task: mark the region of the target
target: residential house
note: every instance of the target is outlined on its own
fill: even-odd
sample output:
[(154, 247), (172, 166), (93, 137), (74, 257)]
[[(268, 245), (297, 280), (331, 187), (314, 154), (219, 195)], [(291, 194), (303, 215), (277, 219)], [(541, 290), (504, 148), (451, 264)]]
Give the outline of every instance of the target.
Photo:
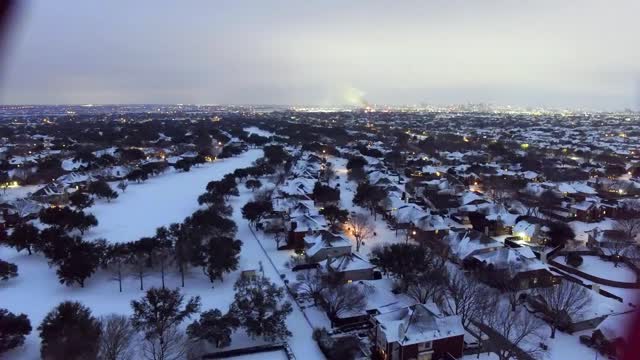
[(300, 249), (304, 249), (304, 240), (305, 236), (314, 234), (322, 230), (326, 230), (327, 226), (326, 219), (321, 215), (310, 215), (306, 214), (294, 217), (291, 217), (287, 224), (288, 234), (287, 243), (290, 248)]
[(423, 304), (417, 304), (402, 309), (375, 316), (373, 320), (375, 326), (374, 335), (374, 350), (381, 359), (388, 360), (407, 360), (411, 359), (424, 360), (431, 360), (461, 358), (463, 354), (464, 340), (464, 329), (459, 316), (437, 316)]
[(466, 269), (473, 271), (476, 277), (489, 285), (500, 289), (519, 290), (551, 286), (559, 282), (559, 278), (552, 274), (547, 265), (539, 260), (528, 246), (522, 246), (520, 247), (505, 247), (499, 248), (494, 251), (487, 251), (468, 256), (463, 260), (463, 264)]
[(356, 254), (351, 253), (328, 258), (320, 263), (320, 266), (326, 270), (327, 274), (332, 280), (343, 283), (348, 283), (360, 280), (372, 280), (374, 277), (374, 268), (376, 267)]
[(513, 234), (523, 240), (530, 243), (542, 245), (548, 240), (548, 233), (549, 229), (546, 225), (544, 220), (531, 216), (522, 216), (518, 218), (512, 230)]
[(314, 262), (319, 262), (325, 260), (330, 257), (337, 257), (351, 254), (352, 245), (350, 240), (341, 235), (335, 234), (327, 230), (320, 230), (319, 232), (305, 236), (304, 240), (306, 248), (306, 255), (309, 261)]
[(450, 257), (456, 262), (461, 263), (469, 257), (480, 254), (499, 250), (504, 247), (504, 245), (481, 232), (471, 229), (451, 231), (443, 240), (448, 245)]

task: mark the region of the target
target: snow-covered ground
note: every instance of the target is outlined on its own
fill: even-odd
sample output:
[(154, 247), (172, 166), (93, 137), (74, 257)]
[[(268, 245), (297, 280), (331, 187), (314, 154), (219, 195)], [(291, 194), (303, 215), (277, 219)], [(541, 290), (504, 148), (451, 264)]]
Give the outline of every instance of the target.
[[(347, 159), (336, 157), (328, 157), (328, 161), (332, 163), (335, 172), (339, 179), (333, 182), (331, 186), (340, 185), (340, 207), (347, 210), (351, 213), (359, 213), (370, 214), (370, 212), (366, 209), (353, 205), (353, 198), (355, 195), (357, 183), (353, 181), (349, 181), (346, 167)], [(371, 220), (374, 226), (374, 237), (365, 241), (358, 254), (367, 259), (369, 255), (376, 247), (399, 242), (405, 241), (404, 233), (400, 232), (396, 234), (395, 230), (391, 230), (387, 224), (379, 213), (375, 221), (371, 216)], [(349, 234), (345, 235), (352, 240), (354, 252), (356, 248), (356, 240)]]
[[(636, 281), (636, 275), (625, 263), (619, 263), (617, 267), (615, 267), (613, 262), (603, 260), (596, 256), (582, 256), (584, 262), (577, 269), (583, 272), (600, 278), (631, 283)], [(565, 263), (565, 256), (560, 256), (554, 259), (556, 262), (569, 266), (571, 266)]]
[[(28, 315), (33, 328), (24, 345), (0, 357), (0, 359), (32, 360), (39, 359), (40, 341), (37, 328), (46, 314), (55, 306), (65, 300), (78, 301), (89, 307), (96, 317), (112, 313), (131, 314), (130, 302), (143, 296), (144, 292), (139, 290), (138, 278), (129, 277), (124, 280), (122, 293), (118, 293), (118, 284), (112, 280), (110, 273), (100, 270), (86, 282), (85, 288), (69, 287), (59, 284), (54, 269), (48, 267), (46, 259), (37, 253), (31, 256), (0, 245), (0, 258), (18, 265), (19, 276), (0, 285), (0, 306), (14, 313), (24, 313)], [(219, 178), (236, 168), (249, 166), (252, 161), (261, 156), (262, 150), (252, 150), (238, 157), (198, 168), (186, 173), (170, 173), (150, 180), (143, 184), (129, 186), (126, 193), (115, 201), (97, 204), (93, 211), (102, 225), (92, 232), (93, 237), (104, 237), (111, 241), (129, 241), (145, 235), (152, 235), (156, 227), (181, 220), (197, 208), (196, 196), (203, 192), (208, 181)], [(275, 270), (248, 227), (246, 220), (242, 219), (240, 208), (253, 196), (244, 186), (239, 186), (240, 196), (231, 198), (230, 203), (234, 209), (233, 218), (238, 227), (237, 238), (243, 241), (239, 270), (226, 275), (223, 282), (210, 283), (199, 269), (193, 269), (186, 280), (186, 286), (180, 290), (186, 297), (200, 295), (203, 310), (218, 308), (226, 313), (234, 297), (233, 285), (243, 269), (254, 268), (261, 262), (266, 276), (280, 286), (285, 285)], [(288, 327), (294, 335), (288, 341), (292, 350), (299, 359), (324, 359), (312, 336), (312, 328), (307, 322), (301, 310), (294, 304), (292, 313), (287, 320)], [(250, 339), (242, 331), (233, 335), (232, 348), (257, 345), (263, 342)], [(144, 279), (145, 289), (161, 285), (159, 274), (153, 273)], [(166, 277), (166, 286), (171, 288), (180, 287), (179, 273), (173, 272)], [(129, 221), (137, 225), (128, 226)]]
[(254, 354), (244, 355), (233, 357), (227, 358), (230, 360), (288, 360), (287, 354), (281, 350), (279, 351), (262, 352)]
[(232, 172), (236, 169), (250, 166), (257, 159), (262, 156), (262, 150), (252, 149), (236, 157), (224, 159), (194, 167), (188, 172), (178, 172), (172, 171), (162, 175), (151, 178), (143, 183), (129, 183), (125, 193), (120, 193), (118, 198), (110, 202), (100, 200), (93, 206), (85, 211), (94, 214), (98, 220), (98, 226), (89, 230), (86, 234), (87, 239), (103, 238), (110, 242), (125, 242), (137, 240), (141, 237), (154, 235), (157, 227), (181, 221), (198, 209), (197, 197), (205, 191), (206, 184), (210, 181), (220, 179), (226, 174)]
[(463, 360), (473, 360), (477, 359), (486, 360), (498, 360), (499, 358), (497, 354), (493, 353), (482, 353), (479, 355), (476, 354), (472, 355), (466, 355), (461, 358)]
[(0, 189), (0, 201), (10, 201), (26, 197), (30, 194), (35, 192), (45, 186), (43, 185), (26, 185), (24, 186), (13, 187), (5, 189)]
[(545, 342), (549, 347), (549, 351), (544, 358), (552, 360), (571, 359), (591, 359), (602, 358), (595, 350), (584, 345), (579, 342), (579, 335), (591, 335), (591, 331), (582, 332), (571, 335), (557, 331), (554, 339), (548, 338)]
[(275, 135), (274, 133), (266, 131), (254, 126), (246, 128), (242, 129), (249, 134), (249, 135), (254, 134), (265, 137), (270, 137)]

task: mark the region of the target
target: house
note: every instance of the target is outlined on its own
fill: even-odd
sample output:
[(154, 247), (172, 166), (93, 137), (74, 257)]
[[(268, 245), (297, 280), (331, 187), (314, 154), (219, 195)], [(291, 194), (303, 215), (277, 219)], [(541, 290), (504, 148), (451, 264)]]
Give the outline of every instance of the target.
[(304, 249), (304, 240), (305, 236), (316, 233), (321, 230), (326, 230), (327, 226), (326, 219), (321, 215), (310, 215), (306, 214), (290, 218), (287, 225), (288, 232), (287, 243), (290, 248), (300, 249)]
[(472, 229), (470, 230), (463, 230), (453, 231), (443, 240), (449, 245), (449, 253), (453, 259), (460, 263), (469, 257), (488, 252), (495, 251), (504, 247), (504, 245), (481, 232)]
[(319, 211), (315, 208), (313, 200), (297, 200), (294, 205), (288, 208), (288, 213), (289, 217), (293, 218), (301, 216), (308, 215), (315, 216), (319, 214)]
[(374, 268), (376, 267), (356, 254), (352, 254), (350, 253), (333, 257), (329, 257), (320, 263), (321, 267), (325, 268), (330, 279), (339, 282), (346, 283), (350, 283), (354, 281), (365, 280), (372, 280), (374, 277)]
[(546, 225), (544, 220), (531, 216), (522, 216), (517, 221), (512, 230), (514, 235), (527, 242), (543, 245), (548, 239), (548, 233), (549, 229)]
[(595, 201), (589, 201), (585, 200), (571, 205), (569, 207), (571, 215), (577, 220), (585, 222), (596, 222), (601, 220), (603, 216), (601, 208)]
[(480, 280), (491, 286), (501, 289), (516, 290), (522, 290), (540, 287), (546, 287), (551, 286), (559, 282), (559, 278), (552, 274), (547, 265), (536, 258), (532, 250), (526, 246), (518, 247), (504, 247), (489, 251), (481, 252), (471, 256), (467, 256), (463, 261), (463, 266), (467, 269), (473, 271), (475, 276)]
[(427, 242), (431, 245), (435, 245), (441, 239), (449, 233), (449, 229), (458, 226), (462, 226), (451, 219), (438, 215), (429, 215), (421, 218), (416, 221), (412, 234), (412, 238), (418, 242), (423, 243)]
[(352, 245), (350, 240), (340, 235), (332, 233), (327, 230), (321, 230), (314, 234), (306, 235), (304, 238), (307, 258), (312, 262), (319, 262), (325, 260), (330, 257), (336, 257), (351, 254)]
[(396, 209), (393, 213), (394, 219), (395, 217), (396, 228), (401, 229), (408, 229), (413, 227), (418, 219), (422, 218), (429, 215), (429, 212), (426, 211), (421, 207), (416, 204), (412, 203), (408, 203)]
[(299, 178), (290, 179), (286, 181), (283, 185), (279, 187), (279, 191), (286, 196), (303, 196), (308, 198), (312, 195), (315, 184), (317, 180), (308, 178), (297, 177)]
[(68, 194), (67, 190), (63, 184), (57, 182), (53, 182), (36, 191), (31, 195), (31, 199), (38, 201), (38, 202), (56, 205), (62, 205), (68, 202)]
[(459, 316), (437, 316), (423, 304), (415, 305), (373, 317), (374, 327), (374, 350), (380, 359), (389, 360), (406, 360), (410, 359), (431, 360), (461, 358), (463, 354), (464, 340), (464, 330)]
[(358, 288), (360, 292), (366, 295), (365, 299), (366, 305), (361, 309), (357, 309), (341, 312), (335, 318), (330, 319), (334, 325), (339, 326), (367, 323), (371, 324), (372, 317), (382, 314), (399, 310), (416, 304), (417, 302), (406, 294), (394, 292), (395, 284), (395, 280), (388, 278), (372, 280), (361, 280), (352, 282), (350, 286), (354, 286)]

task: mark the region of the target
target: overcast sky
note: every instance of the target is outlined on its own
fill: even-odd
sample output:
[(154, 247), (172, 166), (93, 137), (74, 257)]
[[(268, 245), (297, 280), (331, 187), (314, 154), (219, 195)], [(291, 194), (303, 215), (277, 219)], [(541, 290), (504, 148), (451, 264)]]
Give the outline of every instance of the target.
[(561, 106), (609, 109), (640, 108), (640, 0), (581, 0), (491, 1), (487, 0), (395, 1), (353, 0), (284, 1), (202, 0), (24, 0), (5, 52), (0, 100), (3, 104), (70, 103), (97, 103), (345, 104), (358, 92), (373, 104), (397, 104), (486, 102), (500, 104)]

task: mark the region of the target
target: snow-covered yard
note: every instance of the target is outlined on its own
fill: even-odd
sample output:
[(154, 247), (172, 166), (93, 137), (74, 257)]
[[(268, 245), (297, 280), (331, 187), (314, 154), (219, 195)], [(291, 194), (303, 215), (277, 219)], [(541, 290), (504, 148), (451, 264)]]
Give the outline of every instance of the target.
[[(582, 256), (584, 262), (577, 269), (585, 273), (605, 279), (626, 282), (636, 282), (636, 274), (627, 266), (623, 263), (619, 263), (617, 267), (615, 267), (614, 263), (610, 261), (601, 260), (598, 256)], [(556, 262), (569, 266), (571, 266), (566, 264), (564, 256), (560, 256), (554, 259)]]
[[(575, 333), (571, 335), (558, 331), (556, 334), (555, 339), (548, 338), (545, 342), (549, 347), (549, 351), (544, 358), (553, 360), (560, 359), (593, 359), (600, 358), (595, 350), (584, 345), (579, 342), (579, 336), (586, 333)], [(591, 331), (587, 331), (586, 334), (591, 334)]]
[[(117, 282), (111, 281), (111, 274), (101, 270), (85, 282), (85, 288), (69, 287), (59, 284), (54, 269), (48, 267), (46, 259), (38, 254), (30, 256), (0, 245), (0, 258), (18, 265), (19, 276), (0, 285), (0, 305), (12, 312), (28, 314), (33, 330), (26, 340), (25, 345), (5, 354), (1, 359), (33, 360), (39, 358), (40, 341), (37, 328), (46, 314), (59, 303), (66, 300), (78, 301), (89, 307), (96, 317), (112, 313), (131, 314), (130, 302), (143, 296), (144, 292), (139, 290), (138, 278), (128, 277), (123, 282), (123, 292), (119, 294)], [(99, 218), (100, 226), (91, 233), (93, 238), (103, 237), (113, 242), (134, 240), (141, 236), (152, 235), (156, 227), (182, 220), (198, 207), (196, 197), (203, 192), (208, 181), (218, 179), (237, 168), (248, 166), (262, 154), (262, 150), (252, 150), (238, 157), (197, 168), (187, 173), (172, 173), (151, 179), (143, 184), (130, 186), (115, 202), (98, 204), (90, 210)], [(234, 297), (233, 285), (244, 268), (256, 269), (259, 262), (263, 263), (265, 275), (281, 287), (284, 283), (272, 266), (241, 215), (240, 209), (253, 195), (243, 186), (239, 186), (240, 196), (231, 198), (230, 205), (234, 207), (233, 219), (238, 227), (237, 238), (243, 241), (239, 270), (226, 275), (223, 282), (210, 283), (199, 269), (193, 269), (186, 280), (186, 286), (181, 290), (185, 297), (200, 295), (203, 310), (218, 308), (226, 313)], [(312, 336), (312, 329), (299, 308), (294, 304), (294, 310), (287, 320), (288, 327), (294, 335), (288, 341), (292, 350), (299, 359), (324, 359)], [(263, 342), (250, 339), (242, 331), (233, 335), (232, 348), (257, 345)], [(145, 289), (161, 284), (159, 274), (153, 273), (144, 279)], [(171, 288), (181, 286), (178, 272), (171, 272), (166, 279), (166, 285)]]
[[(357, 183), (353, 181), (349, 181), (346, 167), (347, 159), (336, 157), (329, 157), (328, 159), (333, 165), (333, 167), (339, 179), (333, 185), (340, 184), (340, 207), (347, 210), (351, 213), (357, 213), (370, 214), (369, 211), (358, 206), (353, 205), (353, 198), (355, 195)], [(373, 217), (370, 219), (374, 226), (374, 236), (365, 241), (358, 254), (367, 259), (369, 255), (376, 247), (399, 242), (405, 241), (405, 235), (400, 230), (397, 235), (395, 230), (391, 230), (380, 214), (378, 214), (375, 221)], [(356, 242), (352, 235), (345, 234), (348, 238), (352, 240), (354, 252), (356, 248)]]

